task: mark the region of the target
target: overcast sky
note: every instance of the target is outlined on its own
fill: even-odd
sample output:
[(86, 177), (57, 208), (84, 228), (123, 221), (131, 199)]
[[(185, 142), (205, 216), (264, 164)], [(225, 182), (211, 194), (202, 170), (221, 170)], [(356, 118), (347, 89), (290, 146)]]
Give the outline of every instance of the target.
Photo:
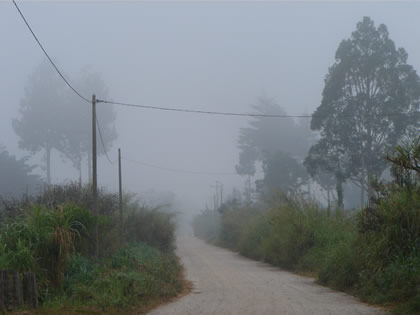
[[(202, 110), (250, 112), (250, 106), (260, 96), (272, 97), (290, 114), (312, 113), (319, 104), (325, 75), (334, 61), (335, 52), (341, 40), (349, 36), (363, 16), (371, 16), (376, 24), (385, 23), (397, 46), (406, 48), (409, 56), (408, 61), (416, 70), (420, 70), (420, 3), (410, 2), (253, 2), (150, 2), (26, 2), (18, 1), (23, 12), (46, 49), (70, 80), (87, 64), (103, 75), (113, 100), (156, 106), (163, 106)], [(119, 146), (126, 158), (168, 168), (193, 171), (216, 172), (234, 172), (238, 157), (237, 143), (238, 129), (247, 124), (248, 118), (209, 116), (131, 108), (116, 107), (118, 138), (110, 154), (114, 160)], [(45, 58), (10, 1), (0, 1), (0, 142), (12, 153), (20, 157), (28, 154), (18, 149), (16, 137), (11, 126), (12, 119), (18, 117), (18, 108), (28, 77), (39, 63)], [(212, 185), (218, 180), (224, 183), (225, 193), (229, 193), (235, 185), (242, 190), (245, 178), (235, 175), (216, 176), (179, 173), (155, 169), (126, 161), (123, 167), (124, 186), (135, 193), (152, 189), (159, 191), (173, 191), (188, 209), (198, 209), (210, 200)], [(112, 166), (101, 156), (98, 168), (98, 182), (112, 190), (117, 189), (117, 165)], [(52, 178), (55, 183), (77, 178), (77, 171), (54, 156)], [(30, 160), (37, 164), (38, 156)]]

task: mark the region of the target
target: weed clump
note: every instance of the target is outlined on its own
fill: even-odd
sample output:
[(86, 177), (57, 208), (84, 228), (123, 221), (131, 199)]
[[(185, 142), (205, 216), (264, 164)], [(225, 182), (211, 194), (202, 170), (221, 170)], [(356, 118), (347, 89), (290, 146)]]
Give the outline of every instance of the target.
[[(156, 208), (150, 209), (132, 195), (125, 195), (123, 203), (124, 211), (122, 226), (119, 225), (119, 210), (116, 195), (100, 190), (98, 197), (98, 214), (93, 210), (93, 202), (90, 186), (81, 186), (77, 184), (61, 185), (52, 186), (37, 196), (19, 201), (8, 202), (2, 201), (3, 209), (0, 221), (0, 268), (23, 272), (30, 271), (35, 272), (38, 282), (38, 290), (42, 304), (53, 309), (71, 305), (86, 306), (101, 309), (134, 305), (147, 306), (153, 300), (162, 300), (175, 295), (182, 289), (181, 268), (174, 254), (175, 227), (174, 215)], [(96, 242), (96, 225), (98, 230), (98, 256), (95, 250)], [(120, 227), (123, 232), (120, 239)]]
[[(307, 200), (304, 195), (280, 193), (278, 199), (272, 198), (271, 202), (239, 205), (232, 207), (223, 206), (223, 210), (208, 210), (201, 213), (193, 222), (195, 234), (204, 239), (209, 235), (220, 245), (227, 247), (253, 259), (262, 260), (289, 270), (316, 274), (319, 283), (357, 295), (367, 302), (392, 305), (395, 312), (401, 314), (420, 314), (420, 176), (418, 162), (420, 158), (420, 138), (412, 144), (397, 148), (395, 153), (387, 158), (392, 163), (391, 170), (394, 180), (388, 183), (374, 182), (375, 195), (371, 196), (370, 206), (357, 211), (346, 211), (339, 207), (332, 211), (322, 208), (315, 200)], [(217, 222), (210, 219), (217, 216)]]

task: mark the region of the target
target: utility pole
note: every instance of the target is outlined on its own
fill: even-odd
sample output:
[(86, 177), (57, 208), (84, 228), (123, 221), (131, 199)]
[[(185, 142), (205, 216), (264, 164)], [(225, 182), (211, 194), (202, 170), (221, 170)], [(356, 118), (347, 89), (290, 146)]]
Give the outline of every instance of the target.
[(97, 218), (98, 214), (97, 199), (97, 161), (96, 138), (96, 96), (94, 93), (92, 96), (92, 167), (93, 175), (92, 182), (93, 202), (94, 214), (96, 215), (95, 226), (95, 254), (97, 257), (99, 252), (98, 243), (98, 225)]
[(214, 210), (218, 209), (217, 208), (217, 205), (216, 196), (217, 195), (213, 194), (213, 200)]
[(119, 147), (118, 152), (118, 161), (119, 179), (119, 202), (120, 220), (120, 246), (122, 243), (122, 239), (123, 221), (123, 212), (122, 193), (122, 183), (121, 164), (121, 151)]
[(219, 182), (217, 181), (216, 180), (216, 185), (210, 185), (210, 187), (215, 188), (215, 193), (213, 198), (214, 200), (214, 207), (216, 210), (219, 206), (219, 185), (218, 187)]
[(218, 186), (219, 182), (217, 180), (216, 182), (215, 188), (216, 192), (216, 208), (220, 207), (219, 206), (219, 184)]
[[(217, 180), (216, 183), (216, 193), (218, 197), (217, 199), (218, 201), (219, 206), (221, 206), (223, 203), (223, 183)], [(219, 196), (219, 192), (220, 194), (220, 199)], [(220, 186), (220, 191), (219, 189)]]

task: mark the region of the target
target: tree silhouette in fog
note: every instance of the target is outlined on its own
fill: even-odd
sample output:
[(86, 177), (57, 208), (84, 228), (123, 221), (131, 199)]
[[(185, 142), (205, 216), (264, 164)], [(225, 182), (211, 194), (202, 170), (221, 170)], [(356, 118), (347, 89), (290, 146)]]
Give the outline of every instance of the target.
[[(342, 41), (337, 49), (334, 63), (330, 68), (326, 77), (321, 103), (314, 113), (311, 122), (311, 129), (320, 131), (320, 139), (310, 150), (306, 163), (308, 169), (333, 172), (336, 176), (339, 184), (349, 179), (361, 186), (361, 203), (364, 204), (364, 192), (371, 193), (370, 183), (373, 178), (381, 176), (386, 167), (384, 157), (387, 151), (392, 147), (411, 130), (419, 130), (419, 116), (420, 80), (415, 70), (407, 62), (407, 54), (403, 48), (397, 48), (389, 36), (387, 27), (383, 24), (376, 27), (370, 17), (365, 17), (357, 26), (350, 38)], [(407, 115), (400, 115), (397, 113), (411, 113)]]
[[(291, 118), (278, 118), (256, 117), (249, 122), (249, 127), (240, 129), (238, 145), (240, 151), (239, 156), (239, 163), (236, 167), (237, 174), (252, 176), (256, 173), (256, 163), (260, 162), (263, 168), (265, 175), (265, 180), (256, 182), (261, 193), (265, 188), (276, 189), (283, 189), (287, 191), (296, 186), (300, 179), (304, 177), (305, 172), (301, 166), (301, 162), (306, 155), (310, 144), (311, 137), (309, 128), (304, 121), (300, 122), (296, 122)], [(284, 110), (271, 99), (267, 98), (259, 98), (257, 104), (251, 107), (259, 114), (270, 114), (285, 115)], [(293, 165), (293, 170), (288, 169), (290, 165)]]
[(13, 120), (13, 128), (19, 139), (19, 147), (29, 151), (34, 154), (43, 150), (44, 154), (43, 160), (46, 164), (42, 167), (46, 172), (46, 180), (49, 185), (51, 182), (51, 153), (53, 149), (62, 151), (65, 144), (65, 137), (62, 126), (64, 126), (66, 117), (63, 114), (65, 110), (65, 104), (64, 100), (65, 92), (65, 87), (62, 80), (48, 62), (44, 60), (35, 70), (29, 78), (24, 91), (24, 95), (20, 102), (19, 118)]
[[(72, 93), (72, 91), (68, 90), (66, 101), (66, 123), (63, 127), (65, 130), (65, 145), (62, 152), (72, 163), (75, 168), (79, 171), (79, 180), (82, 180), (82, 160), (87, 157), (89, 181), (91, 177), (91, 166), (92, 140), (91, 136), (92, 130), (92, 119), (91, 117), (92, 109), (90, 104), (82, 100)], [(89, 67), (85, 67), (81, 72), (76, 82), (78, 89), (82, 94), (90, 97), (94, 92), (98, 98), (108, 99), (108, 89), (104, 81), (99, 73), (95, 72)], [(111, 104), (97, 103), (97, 116), (106, 151), (109, 151), (113, 142), (117, 137), (116, 130), (114, 124), (116, 116)], [(100, 141), (100, 137), (97, 129), (97, 152), (98, 156), (106, 154)]]
[[(29, 78), (25, 90), (24, 96), (20, 103), (19, 117), (13, 121), (13, 127), (19, 138), (19, 147), (34, 153), (44, 151), (44, 157), (47, 183), (51, 184), (51, 155), (53, 148), (70, 160), (75, 168), (79, 171), (80, 182), (83, 157), (88, 157), (88, 167), (90, 175), (92, 119), (91, 115), (92, 111), (90, 103), (84, 101), (75, 95), (64, 83), (51, 66), (45, 61), (38, 66)], [(99, 74), (85, 68), (74, 83), (82, 95), (90, 96), (94, 93), (104, 99), (108, 99), (108, 91), (104, 82)], [(109, 150), (117, 135), (113, 124), (116, 116), (110, 104), (97, 103), (97, 115), (106, 150)], [(98, 156), (105, 153), (98, 134), (97, 140)]]

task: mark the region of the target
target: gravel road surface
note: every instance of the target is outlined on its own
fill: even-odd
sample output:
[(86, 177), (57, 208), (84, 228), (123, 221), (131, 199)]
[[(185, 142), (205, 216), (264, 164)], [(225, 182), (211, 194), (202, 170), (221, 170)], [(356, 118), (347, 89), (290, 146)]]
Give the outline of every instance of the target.
[(214, 315), (235, 314), (245, 315), (252, 314), (258, 315), (265, 314), (294, 314), (305, 315), (309, 314), (318, 315), (337, 314), (341, 315), (368, 314), (386, 314), (383, 310), (363, 304), (351, 296), (325, 288), (314, 283), (313, 279), (300, 276), (279, 269), (266, 264), (250, 260), (228, 250), (209, 245), (193, 237), (186, 236), (178, 239), (178, 253), (186, 269), (187, 277), (193, 283), (194, 287), (191, 293), (173, 302), (156, 309), (149, 314), (185, 315), (216, 314)]

